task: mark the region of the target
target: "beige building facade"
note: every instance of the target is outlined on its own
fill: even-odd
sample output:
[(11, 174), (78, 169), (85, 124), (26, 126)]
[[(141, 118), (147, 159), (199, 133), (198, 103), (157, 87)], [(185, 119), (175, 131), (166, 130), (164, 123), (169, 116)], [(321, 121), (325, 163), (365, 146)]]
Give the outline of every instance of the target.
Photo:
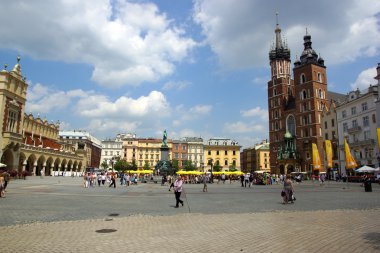
[(5, 164), (8, 171), (17, 171), (20, 175), (24, 171), (30, 175), (52, 175), (53, 170), (60, 171), (82, 171), (85, 163), (85, 158), (83, 153), (74, 151), (70, 145), (62, 145), (59, 140), (59, 122), (55, 123), (50, 123), (45, 119), (41, 119), (39, 116), (35, 117), (31, 114), (25, 114), (26, 97), (28, 86), (26, 80), (21, 71), (20, 59), (18, 56), (17, 63), (11, 71), (8, 71), (6, 64), (0, 72), (0, 112), (1, 110), (0, 119), (2, 123), (0, 143), (0, 156), (1, 162)]
[(224, 138), (210, 138), (204, 146), (204, 154), (205, 162), (204, 171), (208, 171), (211, 170), (211, 162), (213, 166), (218, 165), (221, 167), (222, 171), (228, 171), (232, 167), (237, 168), (235, 169), (240, 170), (240, 150), (241, 146), (235, 141), (230, 139)]

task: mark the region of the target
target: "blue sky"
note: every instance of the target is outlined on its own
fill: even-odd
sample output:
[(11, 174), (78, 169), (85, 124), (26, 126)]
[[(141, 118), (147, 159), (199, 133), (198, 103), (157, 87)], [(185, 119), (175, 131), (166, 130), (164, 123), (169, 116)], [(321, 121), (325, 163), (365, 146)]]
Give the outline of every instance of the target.
[(290, 47), (292, 62), (302, 52), (305, 29), (312, 35), (313, 47), (325, 60), (329, 90), (346, 94), (353, 89), (363, 89), (374, 83), (375, 69), (380, 59), (380, 0), (350, 0), (333, 2), (326, 0), (314, 1), (292, 0), (288, 1), (220, 0), (164, 0), (150, 1), (102, 0), (73, 1), (15, 0), (3, 2), (0, 18), (0, 64), (7, 63), (10, 70), (16, 62), (17, 55), (21, 56), (22, 71), (29, 83), (26, 111), (54, 121), (60, 120), (62, 130), (84, 129), (100, 139), (111, 138), (118, 133), (135, 133), (141, 137), (154, 137), (161, 138), (163, 130), (167, 129), (169, 138), (179, 138), (189, 136), (203, 137), (205, 141), (212, 137), (225, 137), (237, 140), (244, 148), (268, 138), (267, 85), (270, 76), (268, 54), (273, 39), (276, 22), (275, 13), (279, 12), (279, 21), (282, 32)]

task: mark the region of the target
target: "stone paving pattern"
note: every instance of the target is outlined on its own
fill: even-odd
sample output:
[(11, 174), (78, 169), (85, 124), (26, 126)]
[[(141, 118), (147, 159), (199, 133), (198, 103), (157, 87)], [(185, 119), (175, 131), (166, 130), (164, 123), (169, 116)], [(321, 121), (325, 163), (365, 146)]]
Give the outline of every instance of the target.
[[(0, 200), (0, 227), (1, 231), (0, 252), (190, 252), (380, 252), (380, 185), (373, 185), (373, 192), (367, 193), (357, 184), (330, 183), (322, 186), (316, 183), (308, 182), (296, 186), (297, 202), (292, 205), (282, 205), (279, 198), (280, 185), (266, 186), (255, 186), (251, 188), (241, 188), (238, 183), (209, 185), (209, 193), (202, 193), (202, 185), (186, 185), (185, 207), (174, 209), (174, 194), (166, 190), (169, 188), (153, 184), (141, 184), (136, 186), (112, 189), (104, 187), (89, 189), (80, 188), (80, 179), (62, 178), (32, 179), (11, 181), (6, 198)], [(112, 233), (97, 233), (105, 229), (111, 229)]]

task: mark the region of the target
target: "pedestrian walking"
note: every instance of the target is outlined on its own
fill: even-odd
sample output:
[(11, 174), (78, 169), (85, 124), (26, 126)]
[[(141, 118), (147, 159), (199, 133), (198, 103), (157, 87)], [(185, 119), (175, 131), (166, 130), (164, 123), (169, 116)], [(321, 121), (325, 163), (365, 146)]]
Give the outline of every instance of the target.
[(203, 192), (207, 192), (208, 191), (207, 187), (207, 183), (208, 179), (206, 172), (203, 177), (203, 181), (202, 179), (203, 183)]
[(226, 175), (223, 173), (221, 176), (221, 178), (224, 185), (226, 180)]
[(249, 175), (247, 172), (244, 176), (244, 187), (247, 187), (247, 183), (249, 186)]
[(241, 174), (240, 179), (241, 183), (241, 187), (244, 187), (244, 174)]
[(175, 208), (178, 208), (179, 206), (179, 204), (180, 202), (183, 207), (184, 203), (180, 198), (183, 190), (183, 186), (182, 188), (183, 183), (181, 175), (179, 175), (177, 179), (174, 183), (174, 187), (175, 193), (176, 204)]
[(291, 203), (293, 203), (293, 199), (294, 189), (292, 183), (290, 179), (290, 177), (287, 177), (284, 182), (284, 185), (283, 190), (281, 194), (283, 198), (283, 204), (287, 204), (290, 200)]
[(10, 175), (6, 170), (3, 174), (4, 182), (4, 191), (6, 191), (7, 186), (10, 179)]
[(4, 178), (2, 174), (0, 174), (0, 197), (4, 197), (5, 196), (4, 183), (5, 183)]
[(116, 188), (116, 173), (113, 172), (111, 176), (111, 184), (109, 186), (110, 188), (113, 184), (114, 188)]

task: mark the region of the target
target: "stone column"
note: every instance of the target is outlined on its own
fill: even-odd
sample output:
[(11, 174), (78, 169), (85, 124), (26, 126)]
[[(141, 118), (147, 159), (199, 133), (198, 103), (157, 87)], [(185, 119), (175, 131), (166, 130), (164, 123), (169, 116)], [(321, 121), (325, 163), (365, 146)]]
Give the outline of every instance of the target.
[(36, 174), (37, 161), (33, 164), (33, 168), (32, 175), (35, 176)]
[(45, 175), (46, 163), (47, 162), (43, 163), (42, 169), (43, 173), (42, 172), (40, 176), (43, 177)]
[(26, 170), (27, 160), (24, 160), (22, 168), (22, 171), (25, 171)]

